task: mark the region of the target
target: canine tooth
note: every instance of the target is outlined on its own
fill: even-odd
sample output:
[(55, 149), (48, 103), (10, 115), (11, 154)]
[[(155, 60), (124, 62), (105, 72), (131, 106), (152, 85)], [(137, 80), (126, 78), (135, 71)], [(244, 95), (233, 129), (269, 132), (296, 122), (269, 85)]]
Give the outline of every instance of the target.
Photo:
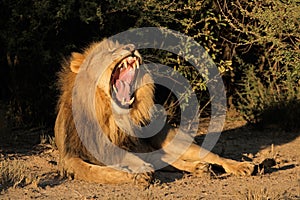
[(132, 66), (135, 71), (136, 67), (136, 63), (135, 61), (132, 65)]
[(123, 64), (123, 62), (121, 62), (118, 66), (118, 68), (121, 68)]
[(127, 104), (125, 102), (125, 98), (123, 96), (121, 103), (123, 105)]
[(123, 64), (124, 62), (124, 67), (127, 69), (128, 68), (127, 61), (128, 60), (124, 60)]
[(139, 62), (140, 61), (136, 60), (136, 68), (139, 69)]
[(117, 93), (117, 89), (116, 89), (115, 85), (113, 85), (113, 89), (115, 93)]
[(130, 101), (127, 103), (130, 105), (134, 102), (135, 98), (133, 96)]

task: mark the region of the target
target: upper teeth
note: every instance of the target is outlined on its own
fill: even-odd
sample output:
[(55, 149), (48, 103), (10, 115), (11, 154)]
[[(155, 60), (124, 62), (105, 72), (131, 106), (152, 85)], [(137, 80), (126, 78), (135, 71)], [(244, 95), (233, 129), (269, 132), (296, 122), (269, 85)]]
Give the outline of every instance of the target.
[[(133, 69), (139, 69), (140, 64), (138, 59), (136, 58), (138, 57), (128, 57), (135, 60), (131, 65)], [(128, 66), (128, 62), (127, 59), (125, 59), (118, 65), (118, 69), (119, 68), (125, 67), (127, 70)]]
[(125, 59), (124, 61), (123, 64), (124, 62), (124, 66), (127, 70), (128, 67), (127, 62)]

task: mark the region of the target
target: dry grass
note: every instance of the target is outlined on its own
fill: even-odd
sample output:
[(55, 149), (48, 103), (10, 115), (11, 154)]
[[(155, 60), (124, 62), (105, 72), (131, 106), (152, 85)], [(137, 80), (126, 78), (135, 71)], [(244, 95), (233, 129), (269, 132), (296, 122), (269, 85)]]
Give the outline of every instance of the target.
[(55, 138), (54, 136), (51, 136), (43, 133), (40, 137), (40, 145), (44, 145), (47, 144), (45, 145), (49, 144), (52, 149), (56, 149)]
[(18, 160), (2, 160), (0, 164), (0, 191), (4, 190), (10, 187), (15, 187), (23, 184), (27, 184), (25, 183), (28, 182), (28, 177), (30, 177), (26, 175), (26, 167), (24, 163)]
[(262, 188), (258, 189), (249, 189), (245, 199), (248, 200), (271, 200), (280, 199), (280, 195), (274, 194), (273, 194), (270, 192), (265, 188), (261, 189)]

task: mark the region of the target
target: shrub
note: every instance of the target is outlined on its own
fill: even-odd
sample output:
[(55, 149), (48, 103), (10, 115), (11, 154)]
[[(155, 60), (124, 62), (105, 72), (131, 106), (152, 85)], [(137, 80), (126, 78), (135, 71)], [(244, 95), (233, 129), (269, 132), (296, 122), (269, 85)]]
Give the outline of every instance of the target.
[(300, 95), (300, 52), (299, 48), (300, 36), (300, 22), (299, 3), (292, 1), (269, 0), (265, 1), (257, 0), (253, 1), (235, 0), (222, 11), (232, 30), (231, 40), (234, 40), (236, 47), (235, 64), (240, 67), (234, 69), (241, 74), (238, 90), (238, 107), (246, 119), (251, 123), (258, 123), (262, 124), (271, 123), (277, 123), (284, 128), (298, 125), (300, 109), (299, 105)]

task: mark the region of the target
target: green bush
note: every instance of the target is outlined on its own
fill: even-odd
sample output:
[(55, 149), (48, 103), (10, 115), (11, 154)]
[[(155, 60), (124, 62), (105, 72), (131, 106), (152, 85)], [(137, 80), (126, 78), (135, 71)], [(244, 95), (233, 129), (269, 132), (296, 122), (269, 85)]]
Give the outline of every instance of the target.
[(239, 67), (235, 69), (241, 76), (238, 89), (238, 107), (248, 121), (252, 123), (259, 123), (264, 125), (271, 124), (276, 124), (283, 128), (292, 128), (299, 125), (300, 114), (300, 52), (299, 47), (300, 43), (300, 7), (299, 2), (291, 1), (270, 0), (266, 1), (255, 0), (253, 1), (233, 1), (227, 11), (223, 12), (224, 15), (233, 32), (232, 40), (235, 40), (237, 53), (235, 56), (236, 63)]
[[(281, 75), (283, 74), (277, 72), (272, 75), (270, 75), (272, 69), (269, 71), (265, 71), (265, 73), (258, 73), (253, 66), (245, 71), (245, 76), (241, 85), (243, 87), (239, 93), (240, 97), (240, 101), (238, 107), (247, 121), (254, 124), (265, 126), (275, 125), (278, 127), (285, 129), (299, 128), (300, 112), (300, 88), (298, 84), (292, 81), (285, 77), (280, 80), (276, 80), (274, 76), (277, 74)], [(258, 74), (262, 76), (263, 77), (259, 77)], [(287, 74), (289, 74), (289, 70)]]
[[(187, 1), (159, 0), (137, 1), (133, 0), (123, 1), (106, 0), (102, 1), (93, 0), (88, 2), (82, 0), (52, 1), (48, 0), (40, 1), (30, 1), (2, 0), (0, 4), (0, 42), (1, 46), (0, 53), (0, 100), (8, 104), (8, 117), (14, 126), (28, 124), (34, 126), (47, 123), (52, 126), (55, 116), (56, 90), (54, 86), (56, 74), (60, 67), (60, 63), (63, 58), (69, 56), (72, 51), (79, 51), (92, 41), (97, 41), (133, 27), (157, 26), (164, 27), (178, 31), (191, 37), (201, 44), (209, 54), (223, 76), (227, 91), (229, 105), (238, 107), (248, 121), (252, 123), (261, 122), (270, 110), (286, 109), (287, 105), (292, 105), (294, 111), (298, 108), (293, 106), (299, 99), (299, 84), (300, 72), (299, 43), (300, 39), (299, 26), (299, 1), (293, 0), (236, 0), (232, 1), (220, 0), (191, 0)], [(182, 57), (165, 52), (158, 52), (158, 61), (178, 71), (188, 79), (203, 105), (208, 105), (209, 97), (206, 85), (208, 80), (205, 73), (199, 73), (192, 69), (191, 63), (186, 62)], [(191, 48), (187, 47), (181, 51), (186, 56), (191, 55)], [(183, 94), (181, 100), (188, 104), (188, 94)]]

